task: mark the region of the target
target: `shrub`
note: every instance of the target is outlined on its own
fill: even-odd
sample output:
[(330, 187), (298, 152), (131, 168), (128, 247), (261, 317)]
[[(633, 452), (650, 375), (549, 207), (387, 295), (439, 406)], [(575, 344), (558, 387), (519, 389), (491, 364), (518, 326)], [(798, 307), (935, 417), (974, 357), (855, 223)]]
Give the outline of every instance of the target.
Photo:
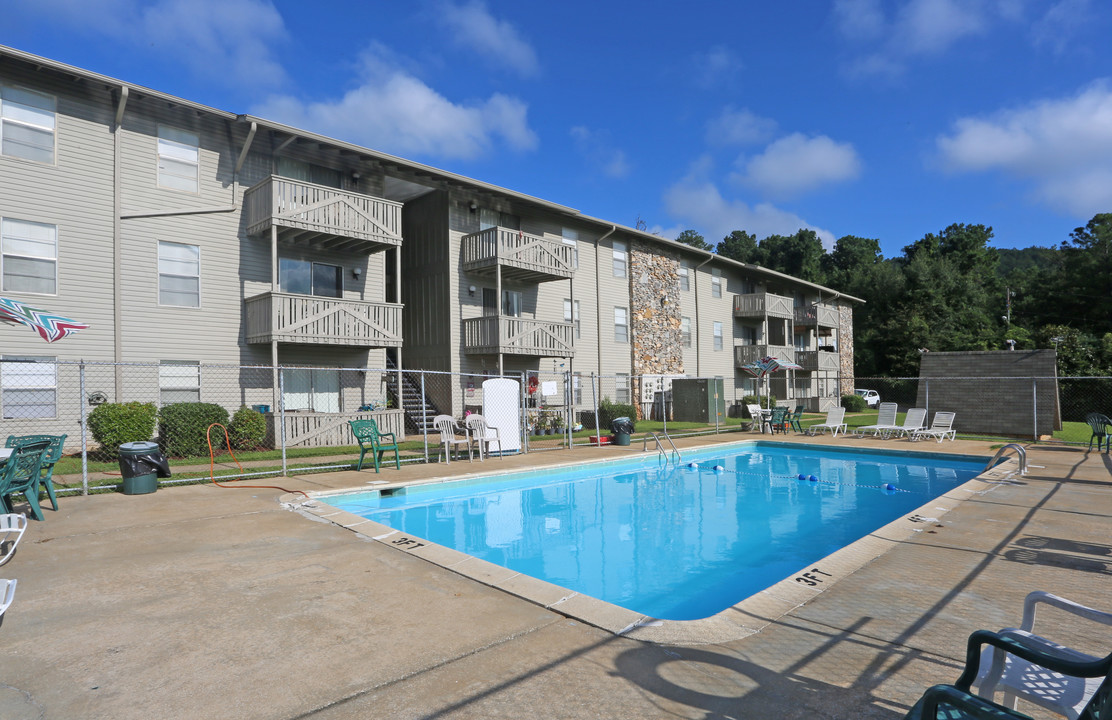
[(267, 438), (267, 422), (265, 417), (258, 411), (243, 405), (232, 417), (229, 429), (229, 436), (235, 449), (246, 450), (253, 450), (263, 446)]
[(751, 417), (747, 406), (750, 404), (758, 404), (762, 407), (776, 407), (776, 400), (775, 396), (762, 396), (746, 395), (741, 400), (743, 408), (741, 417), (746, 418)]
[[(183, 402), (166, 405), (161, 410), (159, 420), (159, 436), (162, 449), (167, 455), (180, 457), (204, 455), (208, 453), (207, 430), (211, 424), (218, 423), (227, 426), (229, 420), (228, 411), (219, 405), (208, 403)], [(224, 447), (224, 434), (217, 430), (212, 436), (212, 449), (218, 451)]]
[(118, 457), (118, 446), (122, 443), (151, 440), (154, 431), (158, 410), (154, 403), (127, 402), (129, 403), (108, 403), (97, 406), (87, 417), (88, 426), (95, 440), (100, 444), (102, 452), (113, 458)]
[(622, 417), (629, 417), (634, 422), (638, 414), (636, 408), (633, 404), (621, 404), (611, 402), (608, 398), (604, 398), (599, 404), (599, 426), (603, 432), (609, 431), (612, 422), (615, 418)]
[(868, 406), (864, 398), (856, 394), (848, 394), (841, 397), (841, 405), (848, 412), (863, 412), (867, 410)]

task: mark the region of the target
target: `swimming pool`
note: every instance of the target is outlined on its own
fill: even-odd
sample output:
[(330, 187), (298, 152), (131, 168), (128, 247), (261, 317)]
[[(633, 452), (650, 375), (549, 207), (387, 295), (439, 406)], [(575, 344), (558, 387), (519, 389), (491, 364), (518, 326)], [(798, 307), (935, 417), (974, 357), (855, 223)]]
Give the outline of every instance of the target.
[(746, 442), (684, 453), (682, 463), (662, 464), (659, 454), (536, 472), (517, 473), (330, 497), (330, 505), (420, 538), (655, 618), (686, 621), (711, 616), (760, 591), (978, 475), (987, 458), (978, 457)]

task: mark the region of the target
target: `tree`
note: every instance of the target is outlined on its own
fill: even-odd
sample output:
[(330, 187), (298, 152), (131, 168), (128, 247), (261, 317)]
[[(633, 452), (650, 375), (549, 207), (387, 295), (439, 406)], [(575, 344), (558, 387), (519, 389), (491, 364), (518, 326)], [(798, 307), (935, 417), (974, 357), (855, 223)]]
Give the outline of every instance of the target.
[(812, 229), (800, 229), (797, 233), (791, 236), (772, 235), (763, 239), (759, 245), (765, 257), (765, 267), (811, 282), (819, 283), (823, 282), (822, 261), (825, 251), (819, 238)]
[(719, 255), (742, 263), (764, 265), (764, 259), (758, 245), (758, 241), (756, 237), (744, 231), (735, 230), (718, 243), (716, 251)]
[(704, 237), (695, 231), (690, 229), (686, 229), (677, 236), (676, 241), (682, 243), (687, 244), (698, 249), (710, 251), (714, 249), (710, 244), (706, 242)]
[(1070, 235), (1070, 240), (1060, 245), (1062, 268), (1055, 284), (1055, 298), (1062, 323), (1084, 328), (1090, 332), (1100, 335), (1112, 331), (1112, 213), (1096, 214), (1085, 227), (1076, 228)]
[(870, 277), (872, 268), (883, 261), (879, 240), (847, 235), (836, 241), (833, 251), (823, 257), (823, 268), (827, 283), (832, 287), (858, 296), (862, 289), (868, 286), (862, 283)]

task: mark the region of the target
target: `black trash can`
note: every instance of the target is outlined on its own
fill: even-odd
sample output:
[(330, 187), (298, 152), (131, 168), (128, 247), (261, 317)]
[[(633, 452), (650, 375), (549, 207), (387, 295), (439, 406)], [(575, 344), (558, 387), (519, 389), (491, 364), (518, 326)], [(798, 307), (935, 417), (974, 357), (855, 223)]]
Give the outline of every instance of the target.
[(611, 424), (611, 428), (614, 438), (612, 444), (619, 446), (629, 446), (632, 433), (634, 432), (634, 425), (632, 421), (629, 417), (620, 417), (614, 419)]
[(157, 477), (170, 477), (170, 472), (168, 463), (164, 455), (159, 451), (157, 443), (146, 441), (123, 443), (119, 448), (119, 461), (123, 482), (123, 493), (129, 495), (153, 493), (157, 490)]

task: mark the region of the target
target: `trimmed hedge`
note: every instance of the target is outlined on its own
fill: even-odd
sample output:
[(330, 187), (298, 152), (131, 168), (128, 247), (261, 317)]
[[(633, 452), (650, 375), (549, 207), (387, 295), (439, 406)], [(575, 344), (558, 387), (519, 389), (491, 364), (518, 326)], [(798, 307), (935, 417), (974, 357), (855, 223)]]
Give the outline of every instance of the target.
[(87, 422), (94, 439), (100, 446), (103, 453), (112, 458), (118, 457), (118, 446), (128, 442), (151, 441), (159, 411), (154, 403), (127, 402), (129, 403), (105, 403), (94, 408), (87, 418)]
[(631, 422), (635, 422), (637, 417), (637, 408), (632, 404), (623, 404), (611, 402), (608, 398), (604, 398), (599, 404), (599, 426), (602, 432), (609, 432), (613, 419), (620, 417), (626, 417), (630, 418)]
[[(183, 402), (166, 405), (161, 410), (159, 418), (159, 434), (160, 444), (164, 453), (170, 456), (183, 457), (207, 455), (209, 448), (206, 432), (211, 424), (218, 423), (227, 426), (229, 422), (229, 416), (226, 409), (217, 404), (193, 402)], [(224, 432), (217, 430), (212, 433), (212, 449), (218, 452), (224, 447)]]
[(863, 412), (867, 410), (868, 406), (866, 400), (862, 396), (855, 394), (842, 395), (841, 401), (841, 405), (848, 412)]
[(265, 417), (257, 411), (247, 406), (241, 406), (232, 417), (229, 427), (229, 436), (235, 449), (244, 450), (255, 450), (263, 447), (267, 437), (267, 422)]
[(777, 399), (773, 396), (762, 395), (762, 396), (747, 395), (741, 399), (742, 407), (741, 418), (751, 418), (747, 405), (756, 404), (763, 408), (768, 407), (776, 407)]

